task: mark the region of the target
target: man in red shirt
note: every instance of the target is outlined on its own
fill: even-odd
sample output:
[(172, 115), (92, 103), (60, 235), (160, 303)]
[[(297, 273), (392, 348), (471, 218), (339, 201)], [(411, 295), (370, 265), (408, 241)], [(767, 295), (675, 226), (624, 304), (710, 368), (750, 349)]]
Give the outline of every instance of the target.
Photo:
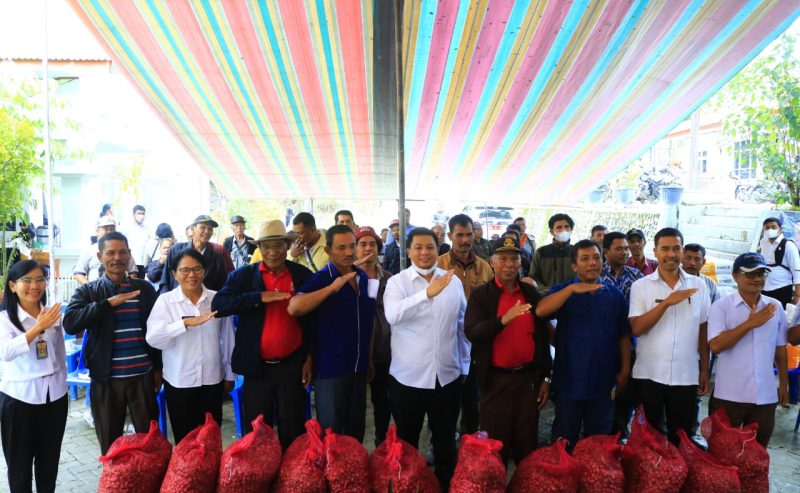
[(628, 231), (626, 235), (628, 242), (631, 255), (626, 263), (627, 267), (632, 267), (637, 269), (645, 276), (651, 274), (657, 270), (658, 266), (658, 262), (653, 259), (646, 258), (644, 254), (644, 248), (646, 244), (646, 240), (645, 235), (642, 230), (634, 228)]
[[(238, 325), (232, 357), (232, 368), (235, 373), (245, 377), (242, 390), (244, 431), (249, 433), (252, 420), (261, 413), (268, 424), (278, 423), (278, 434), (284, 451), (300, 435), (304, 433), (306, 388), (310, 383), (312, 364), (307, 334), (308, 326), (304, 318), (290, 316), (287, 310), (290, 298), (313, 274), (305, 267), (287, 260), (287, 253), (291, 244), (282, 221), (274, 220), (260, 225), (258, 238), (253, 242), (258, 246), (263, 261), (244, 266), (231, 273), (212, 303), (212, 310), (218, 311), (218, 316), (238, 315)], [(277, 421), (274, 415), (277, 403)]]
[(465, 314), (465, 335), (472, 343), (472, 357), (477, 375), (480, 397), (480, 429), (487, 431), (490, 437), (503, 441), (503, 457), (507, 462), (510, 457), (518, 464), (537, 446), (539, 411), (547, 401), (549, 390), (551, 361), (547, 323), (533, 315), (540, 298), (537, 289), (528, 284), (519, 282), (518, 277), (521, 259), (519, 241), (512, 237), (505, 237), (494, 246), (491, 260), (495, 275), (493, 280), (472, 290)]

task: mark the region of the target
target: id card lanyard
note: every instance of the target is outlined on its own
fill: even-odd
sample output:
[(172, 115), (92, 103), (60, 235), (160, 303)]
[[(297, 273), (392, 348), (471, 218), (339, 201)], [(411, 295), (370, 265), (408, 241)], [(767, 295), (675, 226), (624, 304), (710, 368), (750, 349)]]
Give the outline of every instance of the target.
[(46, 340), (41, 338), (36, 341), (35, 345), (36, 349), (36, 356), (37, 360), (42, 360), (47, 359), (48, 355), (48, 349)]

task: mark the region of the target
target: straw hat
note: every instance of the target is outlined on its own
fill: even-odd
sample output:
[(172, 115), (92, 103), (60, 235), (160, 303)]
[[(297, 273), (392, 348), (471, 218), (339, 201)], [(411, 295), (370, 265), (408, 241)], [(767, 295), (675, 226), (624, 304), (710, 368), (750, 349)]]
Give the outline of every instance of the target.
[(253, 240), (247, 240), (252, 244), (257, 244), (264, 241), (275, 240), (283, 240), (287, 242), (291, 242), (290, 238), (287, 236), (284, 224), (281, 220), (273, 220), (267, 222), (261, 223), (259, 227), (257, 239)]

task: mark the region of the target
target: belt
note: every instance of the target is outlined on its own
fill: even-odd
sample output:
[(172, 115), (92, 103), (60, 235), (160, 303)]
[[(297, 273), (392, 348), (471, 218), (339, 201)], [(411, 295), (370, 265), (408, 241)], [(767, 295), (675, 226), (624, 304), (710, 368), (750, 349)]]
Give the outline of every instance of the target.
[(509, 374), (513, 375), (530, 372), (534, 371), (534, 366), (532, 362), (527, 364), (513, 368), (508, 368), (493, 366), (489, 367), (494, 371), (500, 373)]
[(300, 348), (299, 348), (293, 352), (286, 357), (270, 360), (262, 360), (263, 365), (274, 366), (284, 364), (295, 356), (300, 352)]

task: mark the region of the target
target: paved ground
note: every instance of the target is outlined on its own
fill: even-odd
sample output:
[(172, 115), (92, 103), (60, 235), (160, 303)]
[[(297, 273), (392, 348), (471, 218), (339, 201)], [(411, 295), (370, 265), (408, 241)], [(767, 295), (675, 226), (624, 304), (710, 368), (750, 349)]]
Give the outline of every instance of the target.
[[(85, 493), (95, 491), (102, 466), (98, 460), (99, 450), (94, 432), (87, 424), (84, 418), (85, 407), (81, 391), (79, 400), (70, 402), (69, 414), (61, 456), (57, 492)], [(769, 447), (771, 458), (770, 483), (772, 492), (785, 492), (800, 493), (800, 469), (797, 464), (800, 457), (800, 434), (793, 432), (794, 423), (798, 412), (798, 405), (794, 405), (789, 409), (778, 409), (776, 419), (776, 429)], [(224, 421), (222, 427), (223, 445), (225, 447), (236, 440), (232, 404), (228, 401), (223, 408)], [(553, 415), (552, 404), (548, 404), (542, 415), (540, 425), (540, 443), (545, 443), (548, 438)], [(367, 435), (365, 443), (370, 452), (374, 447), (373, 421), (369, 411), (367, 419)], [(0, 483), (0, 491), (8, 491), (7, 483), (4, 479)], [(0, 472), (4, 478), (6, 469), (4, 461), (0, 461)], [(428, 435), (423, 435), (421, 442), (423, 446), (428, 443)], [(707, 409), (704, 402), (703, 413)]]

